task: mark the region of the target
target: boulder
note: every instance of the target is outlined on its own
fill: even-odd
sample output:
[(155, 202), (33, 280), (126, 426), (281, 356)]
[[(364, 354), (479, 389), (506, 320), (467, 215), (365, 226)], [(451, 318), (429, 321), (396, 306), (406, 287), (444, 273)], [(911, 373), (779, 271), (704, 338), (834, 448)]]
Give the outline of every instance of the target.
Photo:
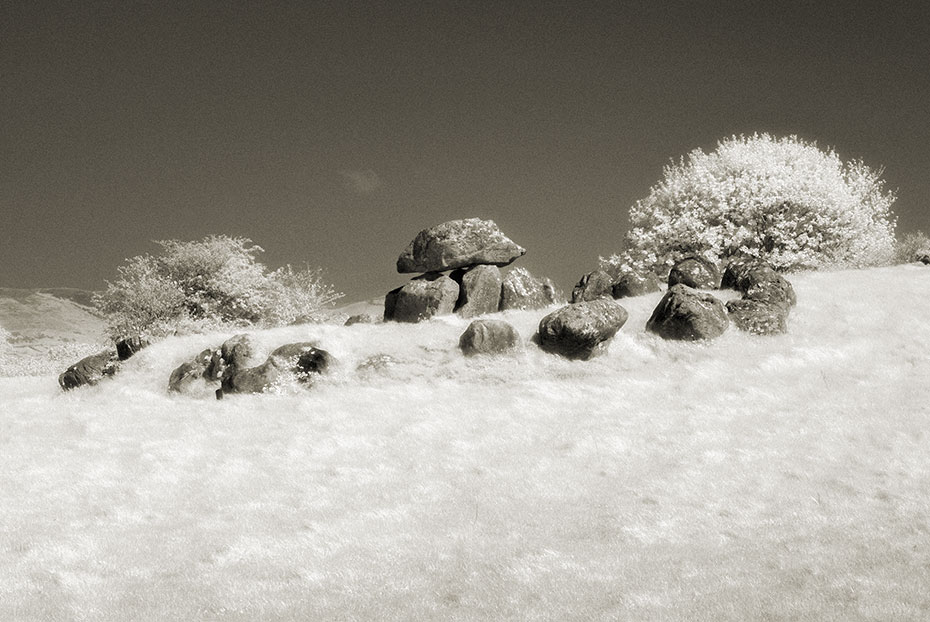
[(729, 316), (738, 329), (758, 335), (782, 334), (787, 332), (787, 318), (789, 314), (788, 306), (785, 304), (769, 302), (744, 298), (739, 300), (730, 300), (726, 305)]
[(215, 380), (219, 378), (210, 378), (211, 364), (215, 351), (211, 349), (205, 349), (192, 359), (183, 363), (172, 372), (169, 378), (168, 387), (168, 392), (187, 393), (193, 393), (202, 381)]
[(556, 303), (562, 296), (550, 279), (546, 278), (541, 279), (534, 277), (524, 268), (514, 268), (502, 280), (500, 307), (501, 311), (513, 309), (537, 309), (546, 307)]
[(126, 337), (117, 341), (115, 345), (119, 360), (123, 361), (126, 360), (142, 349), (149, 345), (148, 341), (139, 336), (134, 336), (132, 337)]
[(926, 252), (918, 252), (916, 256), (916, 261), (926, 265), (930, 264), (930, 253)]
[(487, 265), (479, 265), (472, 268), (453, 271), (450, 276), (460, 286), (458, 299), (455, 308), (455, 312), (462, 317), (469, 318), (498, 311), (500, 302), (502, 279), (500, 270), (497, 266)]
[(613, 285), (611, 290), (612, 298), (617, 299), (628, 297), (633, 297), (655, 292), (660, 291), (660, 283), (655, 274), (650, 273), (644, 276), (642, 276), (632, 273), (622, 275)]
[(480, 319), (472, 322), (460, 337), (459, 346), (465, 355), (488, 354), (500, 353), (519, 349), (521, 342), (519, 334), (512, 325), (502, 320)]
[(601, 270), (597, 270), (583, 276), (573, 289), (570, 303), (594, 300), (601, 297), (612, 297), (613, 278), (606, 272)]
[(702, 257), (690, 256), (681, 260), (674, 265), (669, 273), (668, 282), (669, 287), (678, 284), (682, 284), (695, 289), (719, 289), (721, 282), (721, 274), (715, 265)]
[(403, 288), (403, 285), (388, 292), (385, 296), (383, 319), (385, 322), (393, 320), (397, 303), (398, 296)]
[(369, 314), (357, 314), (349, 317), (345, 320), (344, 326), (350, 326), (356, 324), (367, 324), (376, 323), (376, 318)]
[(385, 321), (410, 322), (417, 322), (429, 319), (435, 315), (452, 314), (459, 296), (459, 285), (450, 278), (438, 273), (430, 273), (414, 279), (402, 287), (388, 293), (385, 299)]
[(204, 377), (210, 380), (221, 380), (226, 370), (231, 367), (238, 367), (243, 368), (247, 366), (254, 352), (254, 347), (251, 337), (247, 334), (238, 334), (226, 340), (218, 349), (214, 350)]
[(413, 273), (438, 272), (480, 264), (503, 266), (511, 263), (527, 251), (503, 234), (493, 221), (472, 218), (446, 222), (431, 228), (420, 231), (399, 257), (397, 261), (397, 271), (401, 273)]
[(710, 294), (699, 292), (681, 283), (671, 286), (659, 303), (646, 325), (646, 329), (666, 339), (687, 340), (711, 339), (719, 336), (727, 329), (729, 322), (725, 308), (722, 302)]
[(724, 272), (721, 287), (729, 287), (743, 293), (745, 298), (771, 303), (782, 304), (790, 307), (796, 305), (796, 295), (790, 282), (768, 265), (760, 261), (731, 261)]
[(324, 350), (318, 349), (314, 343), (305, 342), (284, 345), (273, 351), (265, 362), (260, 365), (249, 368), (230, 367), (223, 376), (221, 388), (216, 394), (218, 400), (228, 393), (260, 393), (266, 391), (281, 379), (282, 375), (291, 374), (301, 383), (310, 384), (315, 377), (328, 369), (332, 362), (332, 356)]
[(115, 349), (108, 349), (84, 358), (69, 367), (59, 376), (58, 381), (63, 390), (68, 390), (87, 385), (94, 385), (104, 378), (112, 376), (120, 369), (120, 359)]
[(600, 298), (592, 301), (585, 301), (563, 307), (545, 316), (539, 323), (538, 336), (540, 346), (543, 350), (561, 355), (568, 358), (586, 360), (606, 351), (607, 344), (628, 319), (628, 312), (610, 298)]

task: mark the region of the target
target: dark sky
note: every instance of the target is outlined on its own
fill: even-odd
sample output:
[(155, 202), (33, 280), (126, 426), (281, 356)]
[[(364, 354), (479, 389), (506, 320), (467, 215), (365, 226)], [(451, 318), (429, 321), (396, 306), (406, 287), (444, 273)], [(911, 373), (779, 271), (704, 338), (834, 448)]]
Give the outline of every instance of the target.
[(930, 227), (930, 2), (439, 2), (61, 2), (0, 0), (0, 287), (69, 286), (100, 290), (126, 257), (157, 250), (150, 240), (173, 238), (191, 240), (214, 232), (249, 237), (267, 250), (262, 260), (270, 266), (307, 263), (324, 267), (330, 280), (352, 300), (380, 295), (408, 279), (394, 271), (395, 258), (420, 229), (448, 220), (476, 216), (493, 219), (529, 253), (516, 264), (554, 278), (564, 289), (620, 246), (629, 207), (660, 178), (663, 165), (696, 147), (712, 149), (720, 138), (756, 131), (798, 135), (885, 169), (887, 183), (898, 190), (899, 231)]

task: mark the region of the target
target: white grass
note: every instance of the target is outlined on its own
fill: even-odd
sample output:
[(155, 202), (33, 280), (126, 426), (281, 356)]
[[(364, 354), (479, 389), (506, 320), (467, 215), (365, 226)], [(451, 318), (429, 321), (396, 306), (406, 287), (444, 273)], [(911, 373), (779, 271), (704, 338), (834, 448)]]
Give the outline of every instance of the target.
[[(799, 301), (786, 336), (762, 339), (731, 330), (712, 344), (663, 343), (642, 330), (658, 294), (625, 301), (631, 317), (604, 358), (572, 363), (530, 348), (517, 357), (465, 360), (454, 345), (467, 322), (452, 318), (420, 325), (302, 326), (257, 334), (264, 352), (287, 341), (316, 340), (341, 360), (336, 373), (307, 393), (286, 387), (277, 395), (231, 396), (222, 401), (167, 396), (164, 385), (173, 366), (224, 336), (179, 338), (155, 345), (128, 362), (121, 377), (95, 387), (62, 394), (52, 377), (0, 378), (0, 620), (914, 620), (930, 618), (930, 331), (926, 306), (930, 269), (902, 266), (864, 271), (803, 274), (793, 278)], [(542, 312), (504, 314), (529, 339)], [(392, 366), (356, 368), (379, 352), (395, 357)]]

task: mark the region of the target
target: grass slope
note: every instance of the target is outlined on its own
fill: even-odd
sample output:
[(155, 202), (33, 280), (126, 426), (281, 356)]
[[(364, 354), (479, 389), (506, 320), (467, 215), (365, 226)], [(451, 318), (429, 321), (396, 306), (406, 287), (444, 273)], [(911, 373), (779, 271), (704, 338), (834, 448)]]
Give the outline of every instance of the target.
[(12, 334), (12, 343), (18, 346), (36, 348), (46, 345), (80, 342), (92, 343), (101, 341), (106, 323), (90, 305), (92, 292), (65, 288), (32, 290), (0, 288), (0, 325)]
[[(642, 330), (658, 294), (623, 301), (631, 316), (604, 358), (574, 363), (530, 349), (517, 357), (465, 360), (454, 346), (466, 323), (454, 317), (419, 325), (302, 326), (257, 333), (263, 352), (287, 341), (316, 339), (342, 361), (335, 373), (307, 394), (284, 386), (277, 394), (212, 400), (166, 396), (164, 388), (170, 369), (222, 335), (167, 340), (141, 352), (113, 382), (64, 394), (49, 376), (0, 380), (0, 620), (913, 620), (930, 618), (930, 387), (930, 324), (925, 319), (930, 270), (913, 265), (862, 271), (795, 275), (798, 302), (786, 336), (760, 338), (731, 331), (707, 345), (662, 342)], [(505, 314), (528, 339), (542, 314), (525, 312)], [(391, 353), (393, 362), (372, 363), (378, 353)]]

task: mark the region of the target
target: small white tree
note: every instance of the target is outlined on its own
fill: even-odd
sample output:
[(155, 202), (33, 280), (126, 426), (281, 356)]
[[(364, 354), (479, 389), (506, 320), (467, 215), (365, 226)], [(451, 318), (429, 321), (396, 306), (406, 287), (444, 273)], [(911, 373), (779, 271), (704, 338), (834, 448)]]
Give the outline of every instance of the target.
[(601, 260), (604, 268), (615, 271), (664, 271), (686, 254), (698, 254), (716, 263), (737, 256), (762, 258), (781, 270), (813, 269), (837, 266), (861, 266), (887, 263), (894, 253), (894, 219), (890, 209), (896, 195), (885, 190), (880, 171), (873, 171), (860, 161), (843, 163), (834, 151), (821, 149), (794, 136), (776, 139), (764, 133), (748, 137), (740, 136), (721, 141), (716, 150), (708, 154), (699, 149), (665, 168), (662, 180), (652, 188), (648, 196), (631, 207), (625, 252)]
[(119, 277), (103, 292), (95, 296), (95, 304), (108, 320), (108, 331), (113, 338), (137, 335), (152, 339), (166, 335), (219, 328), (225, 325), (248, 326), (271, 326), (318, 319), (321, 310), (343, 296), (324, 281), (320, 270), (296, 270), (289, 266), (270, 273), (255, 257), (263, 250), (248, 239), (214, 235), (199, 241), (185, 242), (174, 240), (156, 242), (162, 247), (162, 254), (135, 256), (118, 269)]

